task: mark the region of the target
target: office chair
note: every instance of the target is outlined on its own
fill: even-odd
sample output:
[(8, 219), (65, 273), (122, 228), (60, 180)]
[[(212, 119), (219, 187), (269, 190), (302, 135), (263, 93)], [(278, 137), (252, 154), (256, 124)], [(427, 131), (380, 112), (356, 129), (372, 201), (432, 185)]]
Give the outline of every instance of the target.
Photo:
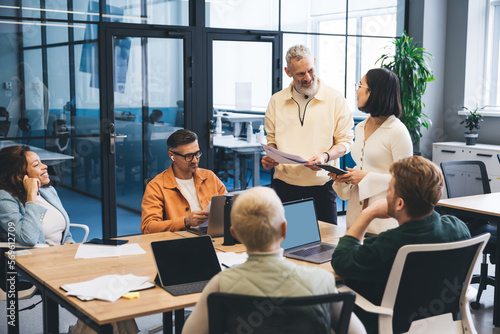
[[(242, 331), (255, 334), (264, 333), (330, 333), (332, 328), (338, 334), (347, 333), (355, 297), (353, 293), (346, 293), (299, 297), (262, 297), (221, 293), (211, 293), (207, 299), (210, 334), (227, 333), (238, 333)], [(340, 315), (336, 319), (332, 319), (335, 304), (340, 306)]]
[(476, 261), (488, 240), (490, 234), (485, 234), (467, 240), (445, 243), (405, 245), (398, 251), (387, 282), (380, 306), (373, 304), (350, 288), (346, 286), (342, 286), (337, 289), (341, 292), (355, 292), (356, 296), (356, 305), (368, 312), (378, 314), (378, 325), (379, 333), (424, 333), (429, 334), (454, 333), (473, 334), (477, 332), (472, 321), (470, 310), (468, 306), (476, 291), (470, 285), (472, 273)]
[(11, 122), (9, 120), (9, 113), (6, 109), (5, 107), (0, 107), (0, 118), (5, 118), (2, 120), (0, 120), (0, 136), (5, 137), (7, 138), (10, 127)]
[[(441, 165), (449, 198), (491, 193), (489, 180), (485, 164), (480, 161), (450, 161), (446, 162), (442, 162)], [(488, 270), (487, 255), (490, 254), (490, 263), (496, 263), (496, 257), (497, 229), (490, 225), (488, 221), (466, 217), (458, 217), (468, 224), (472, 236), (478, 235), (484, 233), (490, 233), (491, 237), (488, 242), (483, 254), (483, 259), (481, 264), (480, 275), (473, 275), (472, 284), (479, 283), (477, 298), (470, 306), (474, 309), (479, 309), (482, 292), (486, 289), (488, 285), (494, 286), (495, 278), (488, 275)]]

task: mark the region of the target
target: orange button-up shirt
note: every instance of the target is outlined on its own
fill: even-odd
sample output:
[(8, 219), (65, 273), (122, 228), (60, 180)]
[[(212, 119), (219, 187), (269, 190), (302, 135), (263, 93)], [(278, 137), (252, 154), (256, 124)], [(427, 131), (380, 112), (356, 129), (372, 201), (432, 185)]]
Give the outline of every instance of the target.
[[(148, 183), (142, 201), (142, 215), (141, 230), (143, 234), (168, 231), (176, 231), (185, 229), (184, 217), (191, 213), (191, 209), (187, 200), (183, 195), (175, 179), (172, 164), (168, 169), (158, 175)], [(198, 198), (201, 207), (205, 208), (211, 200), (213, 196), (226, 194), (226, 189), (224, 185), (220, 180), (212, 171), (204, 169), (198, 169), (193, 175)]]

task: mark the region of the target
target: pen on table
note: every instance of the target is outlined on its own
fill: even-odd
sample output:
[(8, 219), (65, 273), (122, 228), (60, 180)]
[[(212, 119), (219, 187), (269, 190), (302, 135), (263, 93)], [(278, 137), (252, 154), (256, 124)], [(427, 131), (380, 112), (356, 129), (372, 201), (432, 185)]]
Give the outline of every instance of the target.
[(231, 268), (229, 266), (223, 263), (221, 263), (223, 267), (227, 268)]

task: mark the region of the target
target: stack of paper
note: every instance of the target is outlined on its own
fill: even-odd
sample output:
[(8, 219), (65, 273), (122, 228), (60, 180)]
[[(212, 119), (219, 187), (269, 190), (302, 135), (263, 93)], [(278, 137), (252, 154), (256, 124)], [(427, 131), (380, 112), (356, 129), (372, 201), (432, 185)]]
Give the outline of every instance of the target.
[(126, 244), (118, 246), (103, 245), (89, 244), (80, 244), (75, 255), (75, 258), (92, 258), (113, 257), (117, 257), (125, 255), (130, 255), (143, 254), (147, 253), (136, 243)]
[(276, 162), (278, 163), (291, 164), (304, 164), (308, 161), (303, 158), (299, 156), (280, 151), (274, 148), (267, 145), (262, 144), (267, 156), (271, 158)]
[(244, 263), (248, 258), (248, 257), (247, 253), (238, 254), (233, 252), (216, 252), (222, 270)]
[(68, 293), (66, 295), (75, 296), (82, 300), (88, 300), (97, 299), (112, 302), (116, 301), (125, 294), (131, 291), (143, 289), (143, 285), (147, 283), (150, 278), (146, 276), (136, 276), (132, 274), (125, 275), (105, 275), (92, 280), (78, 283), (66, 284), (60, 287)]

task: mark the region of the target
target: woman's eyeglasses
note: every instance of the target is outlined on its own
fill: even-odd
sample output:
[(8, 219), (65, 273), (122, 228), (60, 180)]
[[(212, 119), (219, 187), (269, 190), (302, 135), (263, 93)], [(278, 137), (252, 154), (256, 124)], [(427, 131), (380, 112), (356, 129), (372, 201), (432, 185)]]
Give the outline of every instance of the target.
[(360, 87), (363, 87), (368, 89), (369, 91), (369, 87), (367, 86), (361, 85), (361, 83), (359, 82), (355, 84), (355, 89), (356, 91), (359, 90)]

